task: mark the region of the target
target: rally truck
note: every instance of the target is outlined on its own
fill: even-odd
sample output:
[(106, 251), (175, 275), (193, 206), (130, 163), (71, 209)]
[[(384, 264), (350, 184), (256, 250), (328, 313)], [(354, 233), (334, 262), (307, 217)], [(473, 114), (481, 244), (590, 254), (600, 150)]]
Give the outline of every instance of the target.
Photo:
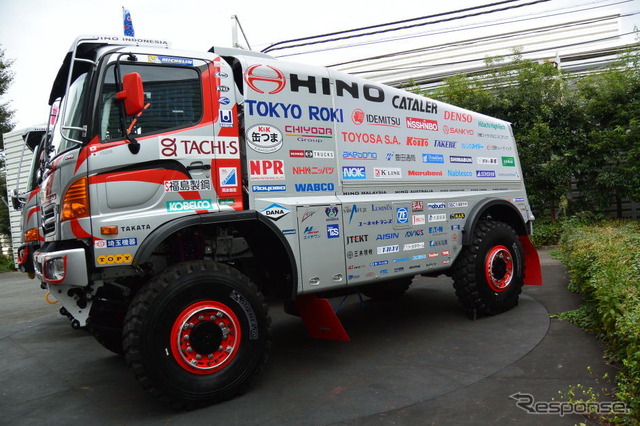
[(510, 123), (330, 69), (281, 61), (257, 52), (214, 47), (207, 52), (173, 50), (166, 41), (125, 37), (94, 36), (77, 38), (67, 54), (52, 87), (49, 104), (60, 102), (60, 113), (48, 139), (39, 196), (43, 243), (33, 256), (37, 276), (80, 327), (86, 327), (104, 347), (123, 355), (143, 387), (169, 405), (190, 408), (225, 400), (244, 391), (264, 367), (272, 340), (267, 300), (281, 300), (287, 312), (298, 314), (313, 338), (350, 340), (326, 297), (358, 292), (375, 299), (389, 299), (404, 294), (415, 275), (451, 274), (461, 306), (473, 317), (497, 314), (516, 306), (523, 284), (540, 284), (540, 264), (529, 238), (534, 217), (529, 205)]

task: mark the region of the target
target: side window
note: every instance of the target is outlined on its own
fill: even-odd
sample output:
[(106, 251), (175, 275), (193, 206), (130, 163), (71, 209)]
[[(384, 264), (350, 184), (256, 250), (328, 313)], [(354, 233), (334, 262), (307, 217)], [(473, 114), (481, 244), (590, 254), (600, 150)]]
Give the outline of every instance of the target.
[[(202, 115), (202, 100), (199, 75), (197, 69), (150, 65), (139, 65), (121, 64), (121, 75), (136, 72), (141, 75), (144, 87), (146, 108), (135, 122), (130, 132), (135, 135), (144, 135), (191, 125), (198, 123)], [(115, 74), (115, 65), (111, 65), (107, 70), (103, 85), (101, 99), (100, 128), (101, 140), (106, 140), (123, 138), (121, 119), (120, 104), (115, 98), (117, 90)], [(125, 117), (125, 128), (130, 128), (133, 117)]]

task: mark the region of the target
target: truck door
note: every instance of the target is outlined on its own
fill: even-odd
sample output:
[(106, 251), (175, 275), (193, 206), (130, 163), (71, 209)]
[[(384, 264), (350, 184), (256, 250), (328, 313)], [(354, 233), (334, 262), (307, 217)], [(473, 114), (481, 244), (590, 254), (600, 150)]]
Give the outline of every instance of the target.
[[(115, 58), (103, 71), (101, 85), (98, 90), (98, 135), (85, 149), (88, 164), (96, 264), (130, 263), (133, 254), (148, 234), (162, 224), (185, 215), (215, 212), (220, 211), (220, 199), (227, 205), (235, 204), (234, 196), (238, 191), (238, 170), (217, 168), (216, 157), (239, 160), (238, 136), (218, 137), (221, 116), (226, 120), (225, 125), (238, 126), (228, 112), (223, 115), (213, 101), (220, 96), (211, 92), (216, 88), (212, 64), (204, 60), (147, 55), (135, 55), (135, 62), (123, 62), (117, 65)], [(139, 73), (143, 82), (145, 109), (136, 117), (125, 117), (127, 130), (140, 145), (139, 153), (131, 149), (131, 143), (123, 132), (121, 107), (115, 97), (119, 90), (117, 72), (118, 65), (120, 75)], [(215, 190), (230, 191), (223, 197)], [(104, 235), (104, 228), (114, 233)], [(226, 131), (232, 134), (235, 127)]]
[(342, 208), (338, 205), (320, 205), (318, 206), (306, 206), (297, 208), (298, 222), (298, 229), (302, 269), (302, 279), (304, 293), (346, 285), (345, 266), (342, 218)]

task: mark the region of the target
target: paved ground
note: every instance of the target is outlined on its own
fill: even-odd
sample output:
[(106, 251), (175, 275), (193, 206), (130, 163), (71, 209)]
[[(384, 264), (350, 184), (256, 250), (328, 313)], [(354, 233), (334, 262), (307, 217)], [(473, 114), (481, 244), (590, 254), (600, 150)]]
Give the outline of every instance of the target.
[(509, 423), (524, 425), (550, 424), (567, 425), (586, 421), (579, 416), (532, 415), (517, 407), (510, 394), (529, 393), (539, 402), (550, 401), (561, 391), (579, 383), (590, 386), (610, 368), (602, 360), (602, 344), (569, 323), (549, 318), (549, 314), (577, 308), (579, 297), (566, 291), (566, 269), (542, 250), (544, 287), (526, 287), (517, 309), (495, 317), (470, 322), (460, 308), (448, 278), (416, 278), (409, 292), (396, 301), (383, 303), (367, 301), (363, 307), (356, 296), (350, 296), (338, 314), (351, 337), (351, 343), (310, 340), (298, 318), (284, 314), (277, 306), (272, 309), (274, 346), (270, 362), (254, 388), (244, 396), (222, 404), (190, 412), (176, 412), (163, 407), (143, 391), (121, 358), (107, 351), (84, 332), (71, 330), (68, 321), (57, 313), (57, 305), (47, 305), (37, 283), (18, 273), (0, 273), (0, 424), (22, 425), (41, 424), (164, 424), (297, 425), (301, 424), (388, 425), (467, 425)]

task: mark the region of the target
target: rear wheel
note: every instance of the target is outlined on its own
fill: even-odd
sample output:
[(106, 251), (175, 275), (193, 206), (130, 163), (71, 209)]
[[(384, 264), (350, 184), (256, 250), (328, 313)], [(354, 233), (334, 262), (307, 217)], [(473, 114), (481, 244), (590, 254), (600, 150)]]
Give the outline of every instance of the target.
[(523, 282), (523, 249), (516, 232), (506, 223), (488, 220), (482, 220), (477, 224), (471, 245), (465, 247), (454, 264), (452, 271), (456, 293), (460, 301), (473, 317), (480, 315), (494, 315), (510, 309), (517, 305)]
[(153, 395), (177, 408), (195, 408), (234, 397), (247, 389), (265, 365), (271, 344), (269, 315), (263, 296), (247, 277), (227, 265), (209, 261), (194, 261), (176, 265), (154, 278), (136, 296), (127, 314), (124, 330), (125, 357), (142, 385)]

